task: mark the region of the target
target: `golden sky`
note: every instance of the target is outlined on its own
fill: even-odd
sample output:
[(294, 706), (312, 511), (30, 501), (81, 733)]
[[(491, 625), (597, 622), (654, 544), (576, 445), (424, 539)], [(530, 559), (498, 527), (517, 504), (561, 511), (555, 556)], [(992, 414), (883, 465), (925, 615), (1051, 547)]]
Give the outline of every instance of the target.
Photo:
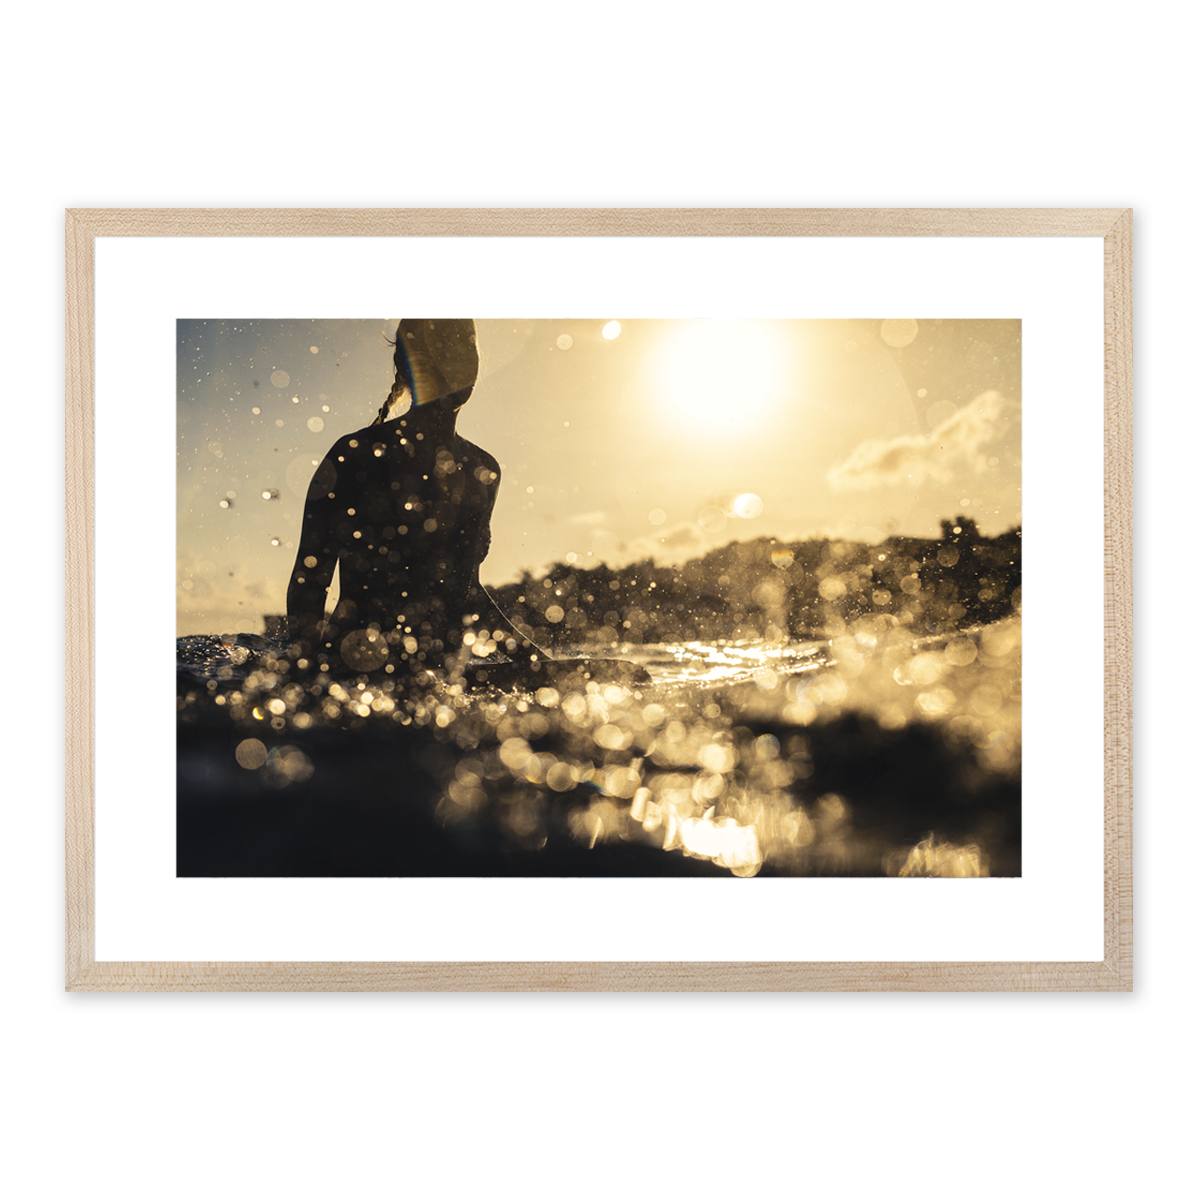
[[(619, 315), (555, 320), (478, 320), (481, 378), (459, 421), (459, 432), (497, 457), (503, 472), (483, 581), (497, 584), (555, 562), (682, 561), (726, 542), (767, 535), (786, 540), (823, 534), (875, 542), (890, 533), (937, 536), (940, 518), (968, 514), (990, 535), (1020, 524), (1021, 326), (1018, 320), (836, 319), (816, 321), (622, 320)], [(370, 423), (392, 384), (391, 320), (182, 320), (178, 322), (177, 633), (262, 632), (262, 614), (281, 613), (309, 478), (335, 439)]]

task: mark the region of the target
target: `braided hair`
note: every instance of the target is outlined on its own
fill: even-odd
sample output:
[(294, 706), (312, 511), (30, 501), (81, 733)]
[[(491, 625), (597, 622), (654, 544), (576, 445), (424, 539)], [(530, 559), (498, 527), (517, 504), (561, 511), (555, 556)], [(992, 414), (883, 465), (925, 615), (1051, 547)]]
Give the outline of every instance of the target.
[(406, 393), (411, 396), (414, 394), (414, 383), (408, 358), (398, 328), (396, 341), (387, 343), (394, 347), (395, 378), (391, 389), (371, 426), (383, 424), (393, 407), (401, 401)]

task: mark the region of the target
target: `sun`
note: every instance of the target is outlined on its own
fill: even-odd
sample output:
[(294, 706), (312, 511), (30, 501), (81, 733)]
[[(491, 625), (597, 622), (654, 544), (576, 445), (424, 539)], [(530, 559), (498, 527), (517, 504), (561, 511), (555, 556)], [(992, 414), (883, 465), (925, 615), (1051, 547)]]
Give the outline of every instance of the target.
[(774, 331), (757, 321), (705, 319), (686, 322), (664, 342), (658, 365), (657, 390), (663, 402), (663, 412), (676, 431), (721, 436), (761, 430), (785, 397), (784, 349)]

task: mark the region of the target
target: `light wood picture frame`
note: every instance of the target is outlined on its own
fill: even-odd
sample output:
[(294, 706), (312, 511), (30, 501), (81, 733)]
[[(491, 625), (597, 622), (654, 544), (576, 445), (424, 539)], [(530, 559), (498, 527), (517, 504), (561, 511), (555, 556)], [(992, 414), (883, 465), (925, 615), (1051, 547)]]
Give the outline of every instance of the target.
[[(1128, 209), (1090, 209), (973, 209), (383, 210), (69, 210), (66, 215), (66, 988), (75, 991), (1132, 991), (1132, 214)], [(117, 962), (96, 960), (95, 514), (96, 242), (103, 238), (459, 238), (602, 237), (956, 238), (1103, 238), (1104, 577), (1103, 884), (1103, 959), (1077, 962), (631, 961), (573, 962)]]

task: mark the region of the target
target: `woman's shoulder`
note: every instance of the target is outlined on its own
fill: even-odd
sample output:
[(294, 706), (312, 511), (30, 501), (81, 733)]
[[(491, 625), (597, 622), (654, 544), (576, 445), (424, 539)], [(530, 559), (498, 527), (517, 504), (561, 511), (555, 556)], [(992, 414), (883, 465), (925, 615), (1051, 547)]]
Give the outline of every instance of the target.
[(378, 435), (378, 427), (369, 426), (343, 435), (330, 447), (326, 457), (344, 456), (352, 455), (370, 446), (373, 433)]
[(498, 483), (501, 475), (501, 467), (495, 458), (485, 450), (460, 437), (459, 448), (464, 464), (468, 471), (486, 483)]

